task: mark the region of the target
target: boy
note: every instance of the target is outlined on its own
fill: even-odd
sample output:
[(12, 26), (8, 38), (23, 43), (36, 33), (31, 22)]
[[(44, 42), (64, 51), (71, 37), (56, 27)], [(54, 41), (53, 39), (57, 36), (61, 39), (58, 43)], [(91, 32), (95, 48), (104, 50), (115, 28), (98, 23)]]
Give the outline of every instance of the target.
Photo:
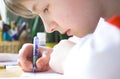
[[(36, 14), (40, 16), (43, 21), (45, 28), (46, 31), (49, 32), (58, 31), (62, 34), (66, 34), (69, 36), (74, 36), (72, 35), (76, 36), (68, 40), (64, 40), (62, 41), (52, 49), (48, 48), (41, 47), (39, 48), (42, 55), (38, 60), (36, 63), (38, 68), (37, 71), (45, 71), (50, 69), (51, 67), (54, 71), (65, 74), (66, 79), (72, 78), (70, 79), (118, 79), (120, 78), (119, 73), (120, 66), (119, 62), (120, 58), (119, 59), (120, 53), (120, 37), (119, 22), (120, 8), (119, 6), (120, 0), (67, 0), (4, 0), (5, 3), (9, 9), (15, 13), (25, 17), (34, 17), (35, 15)], [(32, 71), (32, 62), (30, 61), (32, 56), (32, 44), (26, 44), (21, 48), (18, 61), (20, 66), (22, 67), (24, 71)], [(117, 25), (113, 22), (115, 21), (116, 23), (116, 18), (114, 20), (106, 22), (108, 21), (107, 20), (113, 16), (117, 15)], [(46, 51), (43, 53), (41, 52)]]

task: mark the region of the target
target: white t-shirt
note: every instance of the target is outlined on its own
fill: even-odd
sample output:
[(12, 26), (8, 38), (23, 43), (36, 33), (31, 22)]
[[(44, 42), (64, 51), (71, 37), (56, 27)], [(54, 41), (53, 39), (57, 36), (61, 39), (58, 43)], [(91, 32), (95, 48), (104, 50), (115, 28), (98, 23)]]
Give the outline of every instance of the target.
[[(119, 29), (112, 25), (104, 21), (105, 20), (101, 18), (95, 31), (93, 34), (90, 34), (80, 39), (77, 39), (76, 45), (71, 49), (68, 55), (65, 60), (63, 68), (64, 72), (65, 79), (120, 79), (120, 29)], [(74, 39), (73, 37), (72, 39)]]

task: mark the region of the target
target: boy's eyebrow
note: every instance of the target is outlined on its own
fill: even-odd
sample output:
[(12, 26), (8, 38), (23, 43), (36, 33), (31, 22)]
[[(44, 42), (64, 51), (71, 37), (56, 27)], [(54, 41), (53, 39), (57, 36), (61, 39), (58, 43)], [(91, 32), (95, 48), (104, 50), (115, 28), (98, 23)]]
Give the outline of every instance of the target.
[[(38, 5), (34, 4), (31, 9), (31, 10), (34, 14), (35, 11), (36, 14), (37, 10), (37, 6)], [(39, 6), (39, 8), (40, 8), (40, 7)]]
[(33, 12), (36, 11), (36, 5), (33, 5), (32, 9), (31, 9)]
[(37, 8), (36, 10), (36, 5), (34, 5), (32, 6), (30, 11), (34, 14), (36, 14)]
[(39, 7), (39, 12), (40, 10), (41, 9), (45, 7), (44, 4), (46, 3), (42, 2), (44, 3), (37, 3), (33, 4), (32, 8), (31, 9), (32, 12), (37, 12), (38, 8), (38, 5), (42, 5), (40, 6)]

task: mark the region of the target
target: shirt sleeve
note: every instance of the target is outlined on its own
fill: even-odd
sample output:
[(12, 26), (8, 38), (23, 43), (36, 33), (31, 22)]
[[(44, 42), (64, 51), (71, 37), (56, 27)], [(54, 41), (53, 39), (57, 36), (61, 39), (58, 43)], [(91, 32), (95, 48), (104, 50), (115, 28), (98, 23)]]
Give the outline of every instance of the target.
[(120, 62), (119, 64), (120, 56), (120, 30), (112, 25), (106, 22), (102, 19), (101, 19), (94, 33), (92, 34), (90, 34), (80, 39), (78, 44), (75, 46), (73, 48), (70, 52), (66, 59), (64, 63), (64, 71), (65, 79), (99, 79), (120, 79), (120, 70), (119, 72), (120, 66)]

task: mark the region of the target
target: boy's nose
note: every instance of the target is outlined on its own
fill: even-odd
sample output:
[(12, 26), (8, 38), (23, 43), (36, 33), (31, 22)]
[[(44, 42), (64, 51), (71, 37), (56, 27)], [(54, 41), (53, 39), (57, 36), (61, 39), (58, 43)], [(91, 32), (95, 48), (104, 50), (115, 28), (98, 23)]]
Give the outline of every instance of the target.
[(51, 33), (55, 31), (54, 27), (48, 27), (46, 30), (46, 32)]
[(58, 26), (58, 24), (54, 22), (52, 22), (48, 24), (45, 24), (45, 28), (46, 32), (51, 33), (55, 31), (56, 31), (56, 29)]

